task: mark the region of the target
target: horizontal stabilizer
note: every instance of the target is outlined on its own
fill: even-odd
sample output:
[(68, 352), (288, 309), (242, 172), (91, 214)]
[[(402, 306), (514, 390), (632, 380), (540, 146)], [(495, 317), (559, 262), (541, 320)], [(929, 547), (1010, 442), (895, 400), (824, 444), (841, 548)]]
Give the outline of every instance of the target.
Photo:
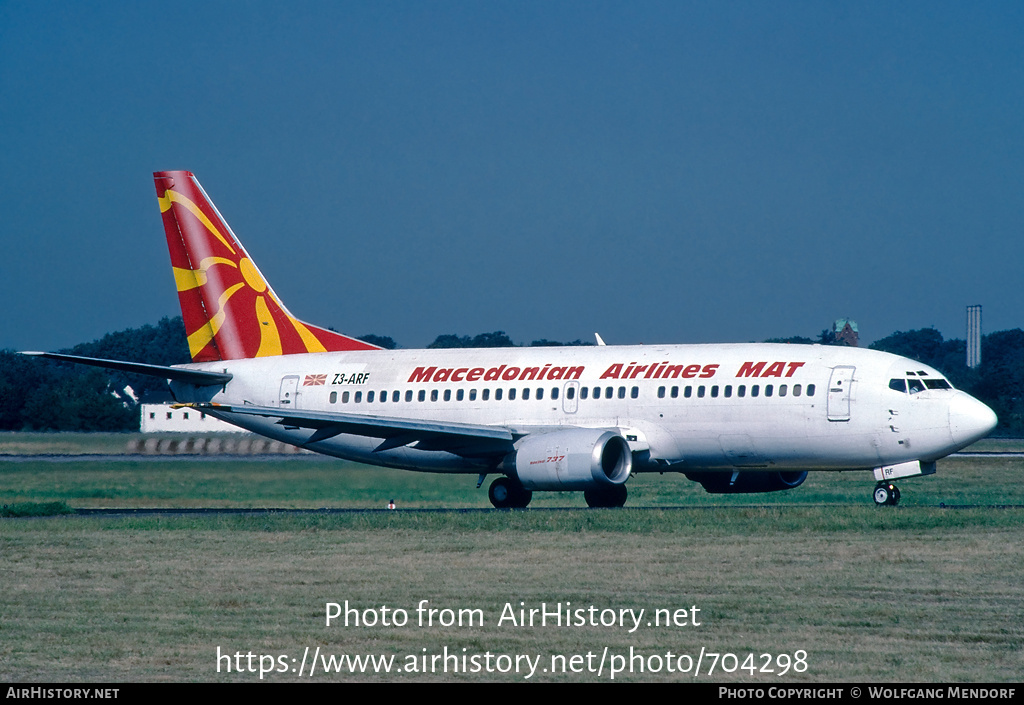
[(133, 362), (110, 360), (63, 354), (55, 353), (29, 351), (20, 353), (25, 355), (94, 366), (178, 381), (199, 386), (222, 386), (232, 379), (232, 375), (226, 372), (222, 373)]

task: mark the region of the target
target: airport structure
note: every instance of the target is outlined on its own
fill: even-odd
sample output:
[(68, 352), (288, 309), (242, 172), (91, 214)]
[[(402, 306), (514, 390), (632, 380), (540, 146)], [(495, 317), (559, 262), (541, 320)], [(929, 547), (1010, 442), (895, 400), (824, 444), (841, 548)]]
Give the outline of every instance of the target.
[(973, 369), (979, 366), (981, 362), (981, 341), (982, 319), (982, 305), (972, 305), (967, 307), (967, 356), (966, 363), (968, 368)]
[(241, 433), (247, 432), (243, 429), (215, 418), (198, 410), (187, 408), (180, 408), (176, 409), (170, 404), (142, 404), (140, 430), (144, 433), (220, 433), (224, 432)]

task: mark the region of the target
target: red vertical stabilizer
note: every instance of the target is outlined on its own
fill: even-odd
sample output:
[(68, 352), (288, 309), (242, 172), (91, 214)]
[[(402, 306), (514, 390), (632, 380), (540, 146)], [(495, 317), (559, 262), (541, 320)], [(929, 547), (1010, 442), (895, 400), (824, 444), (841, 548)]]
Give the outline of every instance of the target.
[(293, 317), (268, 284), (192, 173), (187, 171), (154, 172), (155, 183), (192, 360), (198, 362), (317, 352), (380, 349), (374, 345), (302, 322)]

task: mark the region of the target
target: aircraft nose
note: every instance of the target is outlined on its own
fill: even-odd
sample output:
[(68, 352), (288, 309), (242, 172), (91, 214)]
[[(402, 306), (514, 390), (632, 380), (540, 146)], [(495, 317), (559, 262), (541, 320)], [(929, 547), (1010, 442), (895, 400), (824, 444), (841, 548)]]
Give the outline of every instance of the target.
[(998, 422), (997, 416), (988, 406), (967, 394), (959, 391), (949, 404), (949, 422), (950, 432), (954, 443), (961, 447), (965, 446), (987, 436), (996, 426)]

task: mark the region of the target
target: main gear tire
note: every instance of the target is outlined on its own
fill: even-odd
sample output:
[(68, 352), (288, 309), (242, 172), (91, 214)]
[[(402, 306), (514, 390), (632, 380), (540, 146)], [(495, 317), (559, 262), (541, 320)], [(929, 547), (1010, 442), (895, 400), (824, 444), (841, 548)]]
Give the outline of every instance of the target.
[(618, 508), (623, 507), (627, 499), (628, 494), (626, 486), (623, 484), (614, 486), (589, 489), (584, 491), (584, 498), (590, 508)]
[(509, 508), (524, 508), (528, 506), (532, 498), (532, 492), (526, 489), (516, 480), (506, 477), (501, 477), (494, 480), (489, 487), (488, 494), (489, 499), (494, 507), (502, 509)]

